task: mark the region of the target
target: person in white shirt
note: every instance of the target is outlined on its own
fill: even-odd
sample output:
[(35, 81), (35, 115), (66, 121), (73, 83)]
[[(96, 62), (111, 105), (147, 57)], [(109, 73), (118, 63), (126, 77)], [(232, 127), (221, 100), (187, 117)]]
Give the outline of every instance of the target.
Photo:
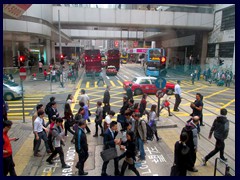
[(170, 112), (170, 105), (169, 101), (170, 97), (168, 95), (169, 90), (165, 90), (167, 91), (165, 92), (163, 97), (161, 98), (162, 100), (161, 108), (159, 113), (160, 115), (161, 110), (165, 108), (169, 109), (168, 110), (169, 116), (173, 116), (172, 115)]
[(175, 98), (174, 110), (172, 111), (177, 111), (178, 113), (179, 109), (178, 108), (181, 102), (181, 93), (180, 80), (177, 80), (177, 85), (176, 83), (174, 90), (175, 96), (176, 100)]
[[(34, 132), (36, 140), (36, 143), (34, 151), (34, 156), (38, 157), (42, 157), (41, 156), (38, 152), (41, 142), (41, 139), (45, 140), (44, 141), (47, 153), (51, 153), (51, 151), (48, 144), (48, 141), (46, 133), (44, 133), (49, 131), (48, 130), (48, 129), (44, 127), (43, 122), (44, 112), (43, 110), (39, 110), (38, 113), (38, 117), (35, 119), (34, 124)], [(45, 130), (45, 131), (46, 132), (42, 131)]]
[(73, 95), (72, 94), (68, 94), (68, 96), (66, 102), (69, 104), (71, 104), (75, 102), (73, 98)]
[(115, 114), (115, 112), (111, 110), (110, 110), (108, 114), (105, 118), (104, 125), (104, 133), (110, 126), (111, 121), (112, 123), (112, 119)]
[(54, 80), (56, 83), (56, 69), (54, 67), (52, 71), (51, 69), (51, 76), (52, 74), (51, 82)]

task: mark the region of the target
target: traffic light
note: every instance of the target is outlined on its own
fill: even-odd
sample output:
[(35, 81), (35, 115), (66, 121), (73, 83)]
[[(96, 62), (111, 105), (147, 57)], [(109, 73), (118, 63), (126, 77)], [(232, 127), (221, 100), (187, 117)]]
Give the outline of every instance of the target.
[(219, 59), (219, 66), (222, 66), (224, 64), (224, 60)]
[(161, 58), (160, 56), (160, 69), (165, 69), (166, 65), (166, 57), (162, 56)]
[(21, 55), (20, 55), (18, 59), (19, 61), (20, 67), (23, 66), (24, 66), (25, 60), (25, 56)]
[(65, 64), (63, 63), (65, 63), (63, 54), (61, 54), (60, 57), (60, 64), (63, 65)]

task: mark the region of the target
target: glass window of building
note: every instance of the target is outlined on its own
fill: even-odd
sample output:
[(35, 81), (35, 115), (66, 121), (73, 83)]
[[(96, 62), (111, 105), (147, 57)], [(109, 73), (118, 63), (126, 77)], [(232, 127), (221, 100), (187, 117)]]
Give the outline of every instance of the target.
[(234, 43), (232, 42), (230, 43), (223, 43), (219, 44), (219, 57), (227, 58), (231, 58), (233, 57), (234, 49)]
[(235, 6), (230, 6), (232, 7), (226, 8), (222, 11), (222, 16), (221, 31), (233, 29), (235, 28)]
[(207, 58), (208, 57), (215, 57), (215, 54), (216, 44), (208, 44)]

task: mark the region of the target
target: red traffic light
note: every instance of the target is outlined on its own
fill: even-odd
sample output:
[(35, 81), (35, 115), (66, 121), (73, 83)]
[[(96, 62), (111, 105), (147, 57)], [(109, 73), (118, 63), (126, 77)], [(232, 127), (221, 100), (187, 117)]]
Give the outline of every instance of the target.
[(64, 57), (63, 55), (60, 56), (62, 60)]
[(159, 58), (161, 59), (161, 63), (165, 63), (166, 62), (166, 58), (164, 57)]
[(25, 58), (23, 57), (25, 56), (20, 56), (19, 59), (22, 63), (23, 62)]

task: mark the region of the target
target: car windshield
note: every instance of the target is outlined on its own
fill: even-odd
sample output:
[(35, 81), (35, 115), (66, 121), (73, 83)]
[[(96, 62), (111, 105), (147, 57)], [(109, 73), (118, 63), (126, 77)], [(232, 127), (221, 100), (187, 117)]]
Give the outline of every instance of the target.
[(135, 78), (131, 81), (135, 83), (136, 83), (137, 79), (138, 78)]

